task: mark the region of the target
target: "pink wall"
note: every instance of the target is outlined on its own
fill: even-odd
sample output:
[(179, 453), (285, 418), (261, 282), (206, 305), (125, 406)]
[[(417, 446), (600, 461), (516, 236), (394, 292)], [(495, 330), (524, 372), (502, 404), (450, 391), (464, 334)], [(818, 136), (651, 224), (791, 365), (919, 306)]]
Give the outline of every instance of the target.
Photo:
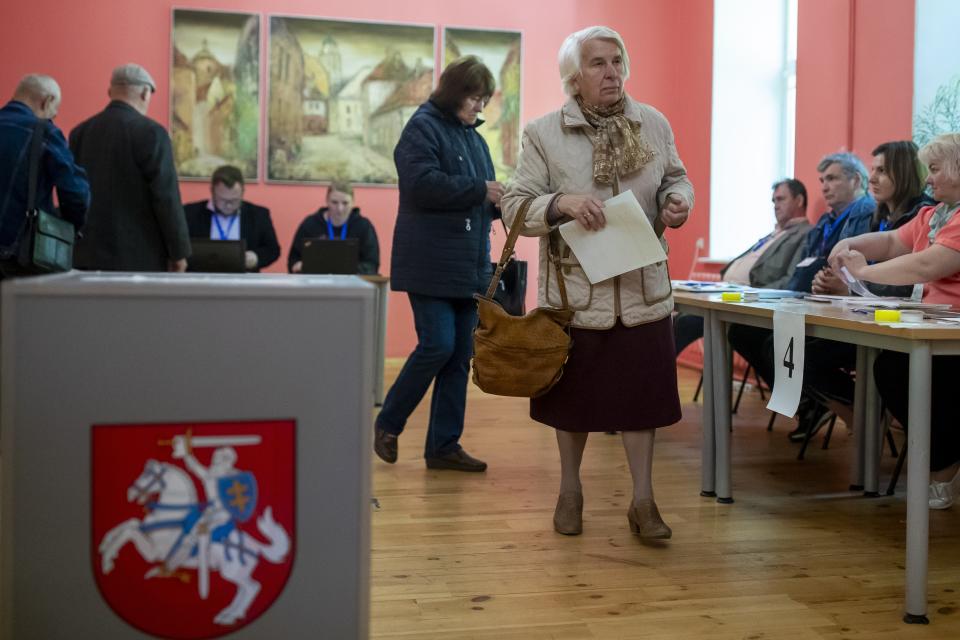
[(884, 141), (910, 139), (912, 128), (913, 66), (914, 46), (914, 2), (901, 0), (802, 0), (799, 5), (797, 87), (796, 172), (811, 193), (810, 219), (816, 220), (825, 208), (819, 189), (816, 165), (822, 156), (840, 150), (852, 150), (868, 165), (871, 150)]
[[(473, 2), (430, 0), (414, 3), (395, 3), (378, 0), (330, 0), (322, 5), (304, 0), (234, 0), (160, 1), (137, 3), (103, 0), (69, 3), (40, 0), (6, 6), (0, 29), (4, 63), (0, 71), (0, 87), (12, 88), (23, 74), (37, 71), (55, 76), (63, 88), (64, 101), (57, 122), (65, 131), (105, 106), (109, 71), (120, 62), (135, 61), (148, 68), (161, 86), (148, 115), (164, 124), (168, 123), (168, 85), (170, 17), (172, 6), (279, 14), (310, 15), (340, 18), (523, 30), (524, 35), (523, 122), (560, 107), (563, 97), (557, 76), (556, 53), (564, 37), (576, 29), (604, 22), (622, 31), (633, 61), (633, 76), (627, 85), (631, 95), (662, 110), (673, 123), (680, 152), (698, 189), (697, 211), (686, 229), (669, 233), (675, 274), (685, 275), (695, 237), (706, 235), (708, 204), (712, 1), (624, 0), (525, 2), (490, 0), (481, 6)], [(246, 197), (271, 209), (281, 244), (285, 248), (302, 218), (320, 205), (325, 191), (319, 187), (260, 184), (248, 184)], [(358, 188), (355, 200), (376, 227), (381, 241), (382, 272), (388, 273), (391, 241), (397, 200), (396, 188)], [(406, 296), (391, 294), (387, 346), (388, 356), (405, 356), (416, 343)], [(186, 181), (180, 185), (184, 202), (206, 197), (206, 184)], [(522, 238), (517, 250), (522, 259), (536, 260), (536, 241)], [(535, 305), (536, 264), (531, 265), (528, 306)], [(502, 228), (493, 235), (494, 255), (498, 255), (504, 238)], [(271, 270), (284, 270), (285, 254)]]

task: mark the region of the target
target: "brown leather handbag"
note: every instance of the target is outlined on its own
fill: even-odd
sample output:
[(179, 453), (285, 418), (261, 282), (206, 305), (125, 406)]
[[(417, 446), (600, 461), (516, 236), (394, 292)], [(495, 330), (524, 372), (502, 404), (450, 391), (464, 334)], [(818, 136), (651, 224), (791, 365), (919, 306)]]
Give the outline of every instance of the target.
[(574, 313), (569, 308), (565, 286), (558, 256), (551, 243), (550, 256), (554, 263), (558, 277), (559, 290), (563, 307), (558, 309), (540, 307), (522, 316), (511, 316), (493, 298), (502, 272), (510, 257), (532, 200), (525, 200), (511, 228), (502, 254), (485, 295), (476, 294), (479, 317), (478, 325), (474, 332), (473, 381), (479, 388), (490, 394), (515, 397), (536, 397), (547, 393), (560, 378), (572, 344), (568, 329)]

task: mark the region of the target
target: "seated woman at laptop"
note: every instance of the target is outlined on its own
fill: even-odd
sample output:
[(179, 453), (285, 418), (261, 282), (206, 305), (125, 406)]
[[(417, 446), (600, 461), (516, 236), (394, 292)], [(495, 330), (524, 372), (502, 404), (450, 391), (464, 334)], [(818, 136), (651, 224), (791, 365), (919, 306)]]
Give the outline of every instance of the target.
[[(929, 169), (927, 183), (932, 189), (932, 196), (942, 204), (922, 208), (911, 221), (895, 230), (871, 233), (840, 241), (831, 253), (830, 261), (835, 270), (845, 266), (853, 276), (866, 281), (892, 285), (922, 286), (924, 302), (949, 304), (955, 310), (960, 309), (960, 216), (955, 215), (960, 208), (960, 133), (949, 133), (936, 137), (919, 151), (919, 157)], [(960, 495), (960, 406), (952, 396), (956, 389), (953, 374), (960, 365), (960, 356), (944, 355), (933, 357), (930, 414), (930, 472), (929, 507), (935, 509), (948, 509)], [(888, 410), (904, 427), (908, 429), (909, 356), (903, 353), (884, 351), (877, 358), (874, 369), (877, 387)]]
[(362, 216), (358, 207), (353, 207), (353, 188), (349, 183), (333, 181), (328, 188), (326, 198), (326, 206), (305, 218), (299, 226), (294, 236), (288, 257), (288, 272), (299, 273), (303, 270), (302, 255), (304, 243), (309, 240), (319, 238), (335, 240), (356, 239), (359, 247), (358, 274), (377, 274), (379, 267), (379, 244), (375, 229), (370, 220)]

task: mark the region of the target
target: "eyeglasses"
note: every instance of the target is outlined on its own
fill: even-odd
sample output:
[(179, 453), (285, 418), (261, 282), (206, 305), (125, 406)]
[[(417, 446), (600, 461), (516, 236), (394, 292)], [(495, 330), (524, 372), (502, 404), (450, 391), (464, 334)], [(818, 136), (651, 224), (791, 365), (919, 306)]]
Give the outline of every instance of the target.
[(473, 103), (478, 104), (485, 107), (490, 101), (490, 96), (482, 96), (476, 95), (478, 96), (468, 96), (468, 100), (472, 101)]

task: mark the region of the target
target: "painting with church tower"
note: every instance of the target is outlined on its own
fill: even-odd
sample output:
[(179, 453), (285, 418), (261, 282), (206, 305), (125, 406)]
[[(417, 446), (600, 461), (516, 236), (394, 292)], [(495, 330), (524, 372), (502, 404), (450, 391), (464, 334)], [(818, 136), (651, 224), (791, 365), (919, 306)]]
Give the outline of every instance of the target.
[(260, 17), (252, 14), (173, 9), (170, 129), (178, 175), (182, 178), (208, 179), (216, 168), (225, 164), (238, 166), (247, 180), (257, 180), (258, 174), (260, 103)]
[(267, 159), (267, 180), (281, 182), (327, 182), (339, 179), (362, 184), (394, 184), (398, 181), (392, 153), (406, 122), (432, 92), (434, 80), (435, 27), (429, 26), (273, 16), (270, 21)]
[(485, 123), (477, 129), (487, 142), (499, 181), (508, 182), (514, 177), (520, 145), (521, 83), (521, 33), (516, 31), (486, 30), (446, 27), (444, 31), (443, 67), (463, 56), (475, 55), (491, 70), (496, 82), (496, 89), (481, 117)]

